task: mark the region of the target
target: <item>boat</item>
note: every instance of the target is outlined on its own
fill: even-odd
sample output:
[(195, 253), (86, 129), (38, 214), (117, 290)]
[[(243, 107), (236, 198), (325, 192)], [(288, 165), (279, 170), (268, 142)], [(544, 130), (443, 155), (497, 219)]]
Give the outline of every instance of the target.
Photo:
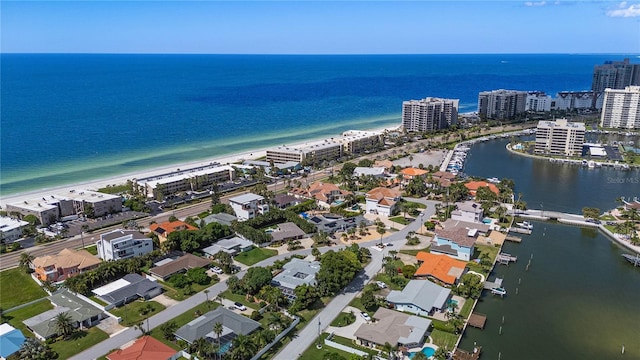
[(627, 254), (622, 254), (622, 257), (634, 265), (634, 267), (636, 266), (640, 266), (640, 254), (633, 255)]
[(487, 181), (495, 184), (500, 183), (500, 180), (499, 179), (495, 177), (490, 177), (492, 178), (488, 178)]
[(523, 228), (527, 229), (532, 230), (533, 226), (533, 225), (526, 221), (523, 222), (517, 223), (516, 224), (517, 226)]
[(491, 291), (494, 295), (495, 294), (503, 296), (507, 294), (506, 289), (505, 289), (501, 287), (494, 287), (496, 288), (492, 288)]

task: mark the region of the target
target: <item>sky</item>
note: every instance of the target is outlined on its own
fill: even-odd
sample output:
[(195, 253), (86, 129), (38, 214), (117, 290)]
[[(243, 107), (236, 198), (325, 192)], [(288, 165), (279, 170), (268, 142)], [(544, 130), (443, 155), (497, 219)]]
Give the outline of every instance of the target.
[(0, 5), (0, 49), (2, 53), (196, 53), (219, 54), (447, 54), (512, 53), (585, 53), (640, 54), (640, 1), (518, 1), (514, 0), (484, 1), (477, 0), (419, 1), (199, 1), (27, 1), (1, 0)]

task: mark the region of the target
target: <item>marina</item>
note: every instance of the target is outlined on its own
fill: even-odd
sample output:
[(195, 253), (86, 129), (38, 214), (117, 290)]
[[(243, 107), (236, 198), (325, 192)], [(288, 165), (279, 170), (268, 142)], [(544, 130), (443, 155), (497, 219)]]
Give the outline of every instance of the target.
[(633, 267), (640, 266), (640, 254), (633, 255), (627, 254), (622, 254), (622, 257), (629, 262), (635, 266)]

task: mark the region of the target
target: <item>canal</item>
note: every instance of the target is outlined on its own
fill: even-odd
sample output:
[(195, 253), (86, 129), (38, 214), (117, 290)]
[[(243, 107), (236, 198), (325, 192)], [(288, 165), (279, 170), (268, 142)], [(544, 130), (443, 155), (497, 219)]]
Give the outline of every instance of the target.
[[(635, 268), (620, 256), (627, 251), (596, 230), (552, 223), (534, 222), (533, 235), (523, 235), (522, 243), (505, 243), (503, 251), (519, 256), (518, 261), (509, 265), (497, 265), (489, 278), (502, 277), (508, 294), (503, 298), (484, 292), (475, 310), (488, 316), (484, 330), (467, 328), (459, 347), (470, 351), (475, 344), (483, 347), (481, 359), (582, 359), (640, 359), (640, 268)], [(616, 181), (640, 176), (640, 171), (619, 171), (611, 169), (591, 169), (552, 163), (511, 154), (505, 150), (506, 140), (496, 140), (475, 145), (470, 149), (464, 173), (474, 176), (506, 178), (514, 179), (517, 192), (523, 193), (523, 199), (532, 207), (561, 211), (579, 213), (584, 206), (599, 207), (602, 211), (616, 206), (615, 198), (619, 196), (638, 196), (640, 185)]]

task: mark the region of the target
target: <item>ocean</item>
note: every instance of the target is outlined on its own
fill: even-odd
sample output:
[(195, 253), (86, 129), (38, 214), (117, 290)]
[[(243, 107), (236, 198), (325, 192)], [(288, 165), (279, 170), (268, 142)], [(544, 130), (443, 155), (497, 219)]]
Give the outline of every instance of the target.
[(97, 54), (1, 54), (0, 196), (127, 174), (159, 167), (213, 158), (246, 151), (334, 136), (348, 129), (364, 130), (400, 125), (402, 100), (438, 97), (460, 99), (460, 112), (476, 111), (478, 92), (495, 89), (540, 90), (554, 96), (558, 91), (589, 90), (594, 65), (636, 55), (513, 55), (320, 55), (316, 56), (276, 55), (155, 55)]

